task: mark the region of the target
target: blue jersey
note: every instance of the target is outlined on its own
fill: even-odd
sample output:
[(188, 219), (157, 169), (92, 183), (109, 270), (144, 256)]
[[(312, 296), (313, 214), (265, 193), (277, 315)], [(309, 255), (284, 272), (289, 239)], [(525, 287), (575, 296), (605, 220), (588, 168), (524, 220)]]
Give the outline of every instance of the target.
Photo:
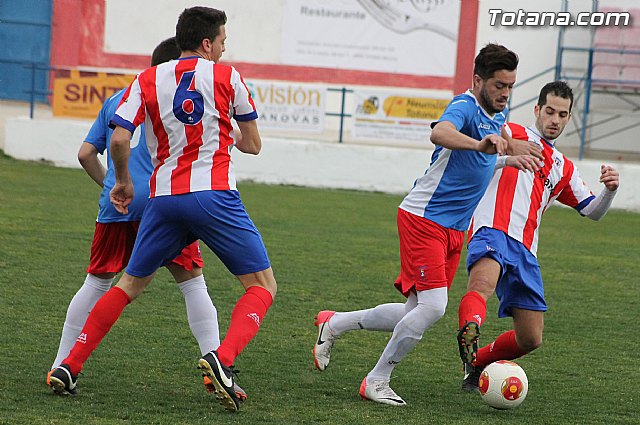
[(149, 179), (153, 170), (152, 164), (145, 140), (144, 130), (141, 125), (131, 139), (131, 151), (128, 164), (135, 192), (134, 199), (128, 208), (129, 213), (124, 215), (116, 211), (110, 201), (109, 194), (115, 183), (115, 172), (110, 153), (110, 141), (113, 130), (109, 128), (109, 124), (115, 113), (125, 90), (121, 90), (105, 101), (85, 140), (94, 146), (101, 155), (107, 150), (107, 170), (104, 182), (104, 187), (99, 198), (99, 211), (97, 221), (101, 223), (132, 221), (140, 221), (149, 197)]
[[(469, 150), (451, 150), (438, 145), (432, 155), (430, 164), (425, 174), (416, 180), (412, 189), (402, 202), (400, 208), (416, 215), (421, 216), (439, 224), (444, 227), (464, 231), (468, 229), (471, 217), (490, 181), (494, 171), (496, 156)], [(507, 109), (491, 116), (480, 106), (473, 94), (469, 92), (454, 97), (438, 121), (450, 121), (458, 131), (479, 141), (489, 134), (499, 134), (506, 120)]]

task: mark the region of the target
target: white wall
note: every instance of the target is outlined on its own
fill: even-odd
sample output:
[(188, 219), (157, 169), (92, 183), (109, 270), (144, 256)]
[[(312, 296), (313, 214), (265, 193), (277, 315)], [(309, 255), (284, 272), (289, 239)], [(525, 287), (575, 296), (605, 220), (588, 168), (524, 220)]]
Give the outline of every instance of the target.
[[(416, 178), (425, 172), (431, 153), (430, 146), (422, 149), (363, 146), (274, 138), (265, 138), (262, 153), (257, 156), (245, 155), (235, 151), (233, 156), (238, 179), (274, 184), (289, 184), (313, 187), (352, 189), (401, 194), (407, 193)], [(89, 129), (91, 122), (74, 120), (13, 118), (6, 121), (5, 153), (18, 159), (35, 160), (45, 159), (59, 166), (79, 167), (76, 157), (77, 150)], [(640, 186), (632, 183), (640, 180), (640, 164), (613, 164), (620, 170), (622, 183), (613, 207), (640, 212)], [(581, 174), (593, 191), (599, 192), (601, 186), (598, 182), (600, 162), (585, 160), (576, 162)]]
[[(227, 13), (228, 21), (226, 28), (228, 36), (226, 44), (227, 50), (224, 54), (224, 60), (232, 62), (271, 63), (279, 63), (281, 40), (281, 23), (284, 0), (253, 0), (249, 1), (227, 0), (202, 0), (195, 3), (190, 0), (106, 0), (105, 50), (109, 52), (147, 55), (152, 51), (159, 41), (175, 35), (175, 27), (179, 14), (186, 8), (197, 5), (211, 7), (223, 10)], [(153, 19), (149, 19), (149, 14), (145, 10), (154, 10)]]

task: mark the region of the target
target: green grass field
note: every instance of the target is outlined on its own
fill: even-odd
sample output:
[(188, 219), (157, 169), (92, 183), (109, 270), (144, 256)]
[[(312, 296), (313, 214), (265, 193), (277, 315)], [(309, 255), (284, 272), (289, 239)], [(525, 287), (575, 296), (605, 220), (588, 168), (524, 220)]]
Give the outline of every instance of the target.
[[(447, 315), (431, 329), (396, 371), (391, 386), (410, 404), (405, 408), (396, 408), (359, 400), (358, 387), (364, 375), (373, 367), (389, 336), (383, 333), (351, 332), (338, 341), (328, 371), (315, 371), (311, 351), (317, 333), (312, 321), (318, 309), (353, 310), (402, 299), (391, 286), (400, 266), (394, 215), (402, 196), (242, 183), (240, 189), (247, 209), (263, 234), (278, 280), (279, 294), (259, 333), (236, 363), (241, 372), (239, 382), (250, 395), (238, 415), (227, 414), (204, 389), (195, 364), (200, 355), (187, 323), (183, 299), (166, 270), (162, 270), (147, 292), (128, 308), (83, 369), (76, 398), (57, 398), (43, 383), (55, 354), (68, 303), (84, 279), (97, 208), (98, 189), (82, 171), (13, 160), (0, 154), (0, 360), (2, 375), (0, 387), (0, 423), (5, 424), (236, 424), (636, 424), (640, 422), (640, 382), (638, 330), (640, 285), (639, 215), (612, 210), (600, 223), (594, 223), (567, 209), (553, 208), (548, 212), (541, 230), (540, 259), (549, 305), (543, 347), (520, 361), (529, 378), (529, 395), (520, 407), (511, 411), (496, 411), (483, 404), (478, 396), (459, 391), (461, 372), (455, 341), (457, 305), (466, 285), (466, 274), (462, 266), (452, 288)], [(209, 251), (204, 249), (208, 289), (218, 308), (222, 334), (226, 329), (233, 305), (242, 292), (240, 286)], [(482, 337), (485, 343), (510, 326), (510, 321), (496, 319), (496, 301), (492, 299)]]

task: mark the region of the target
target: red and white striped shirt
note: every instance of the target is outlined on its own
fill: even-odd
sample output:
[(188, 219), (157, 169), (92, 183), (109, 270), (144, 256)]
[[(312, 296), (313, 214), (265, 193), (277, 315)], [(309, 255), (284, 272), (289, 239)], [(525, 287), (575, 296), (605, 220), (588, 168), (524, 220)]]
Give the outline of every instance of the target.
[(144, 121), (147, 144), (154, 168), (150, 181), (150, 197), (181, 194), (206, 190), (233, 190), (237, 188), (230, 153), (235, 141), (235, 134), (230, 120), (247, 121), (258, 119), (257, 112), (249, 91), (239, 73), (232, 67), (195, 57), (174, 60), (148, 69), (139, 74), (127, 90), (111, 123), (132, 131)]
[(507, 128), (515, 139), (528, 140), (543, 147), (544, 167), (535, 173), (520, 171), (512, 167), (506, 167), (496, 170), (482, 199), (474, 212), (469, 231), (469, 240), (480, 227), (491, 227), (502, 231), (523, 244), (535, 256), (538, 244), (538, 231), (543, 213), (556, 200), (575, 209), (579, 212), (595, 198), (582, 179), (573, 163), (547, 141), (541, 138), (534, 129), (508, 122)]

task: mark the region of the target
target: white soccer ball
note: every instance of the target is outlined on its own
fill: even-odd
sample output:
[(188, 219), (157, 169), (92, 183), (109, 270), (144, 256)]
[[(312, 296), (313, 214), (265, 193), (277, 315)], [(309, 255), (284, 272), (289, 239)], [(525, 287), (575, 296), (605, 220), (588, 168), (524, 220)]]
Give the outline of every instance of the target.
[(517, 364), (511, 361), (501, 360), (488, 365), (483, 371), (479, 380), (479, 388), (482, 399), (490, 406), (497, 409), (511, 409), (521, 404), (526, 397), (528, 390), (528, 379), (523, 369)]

